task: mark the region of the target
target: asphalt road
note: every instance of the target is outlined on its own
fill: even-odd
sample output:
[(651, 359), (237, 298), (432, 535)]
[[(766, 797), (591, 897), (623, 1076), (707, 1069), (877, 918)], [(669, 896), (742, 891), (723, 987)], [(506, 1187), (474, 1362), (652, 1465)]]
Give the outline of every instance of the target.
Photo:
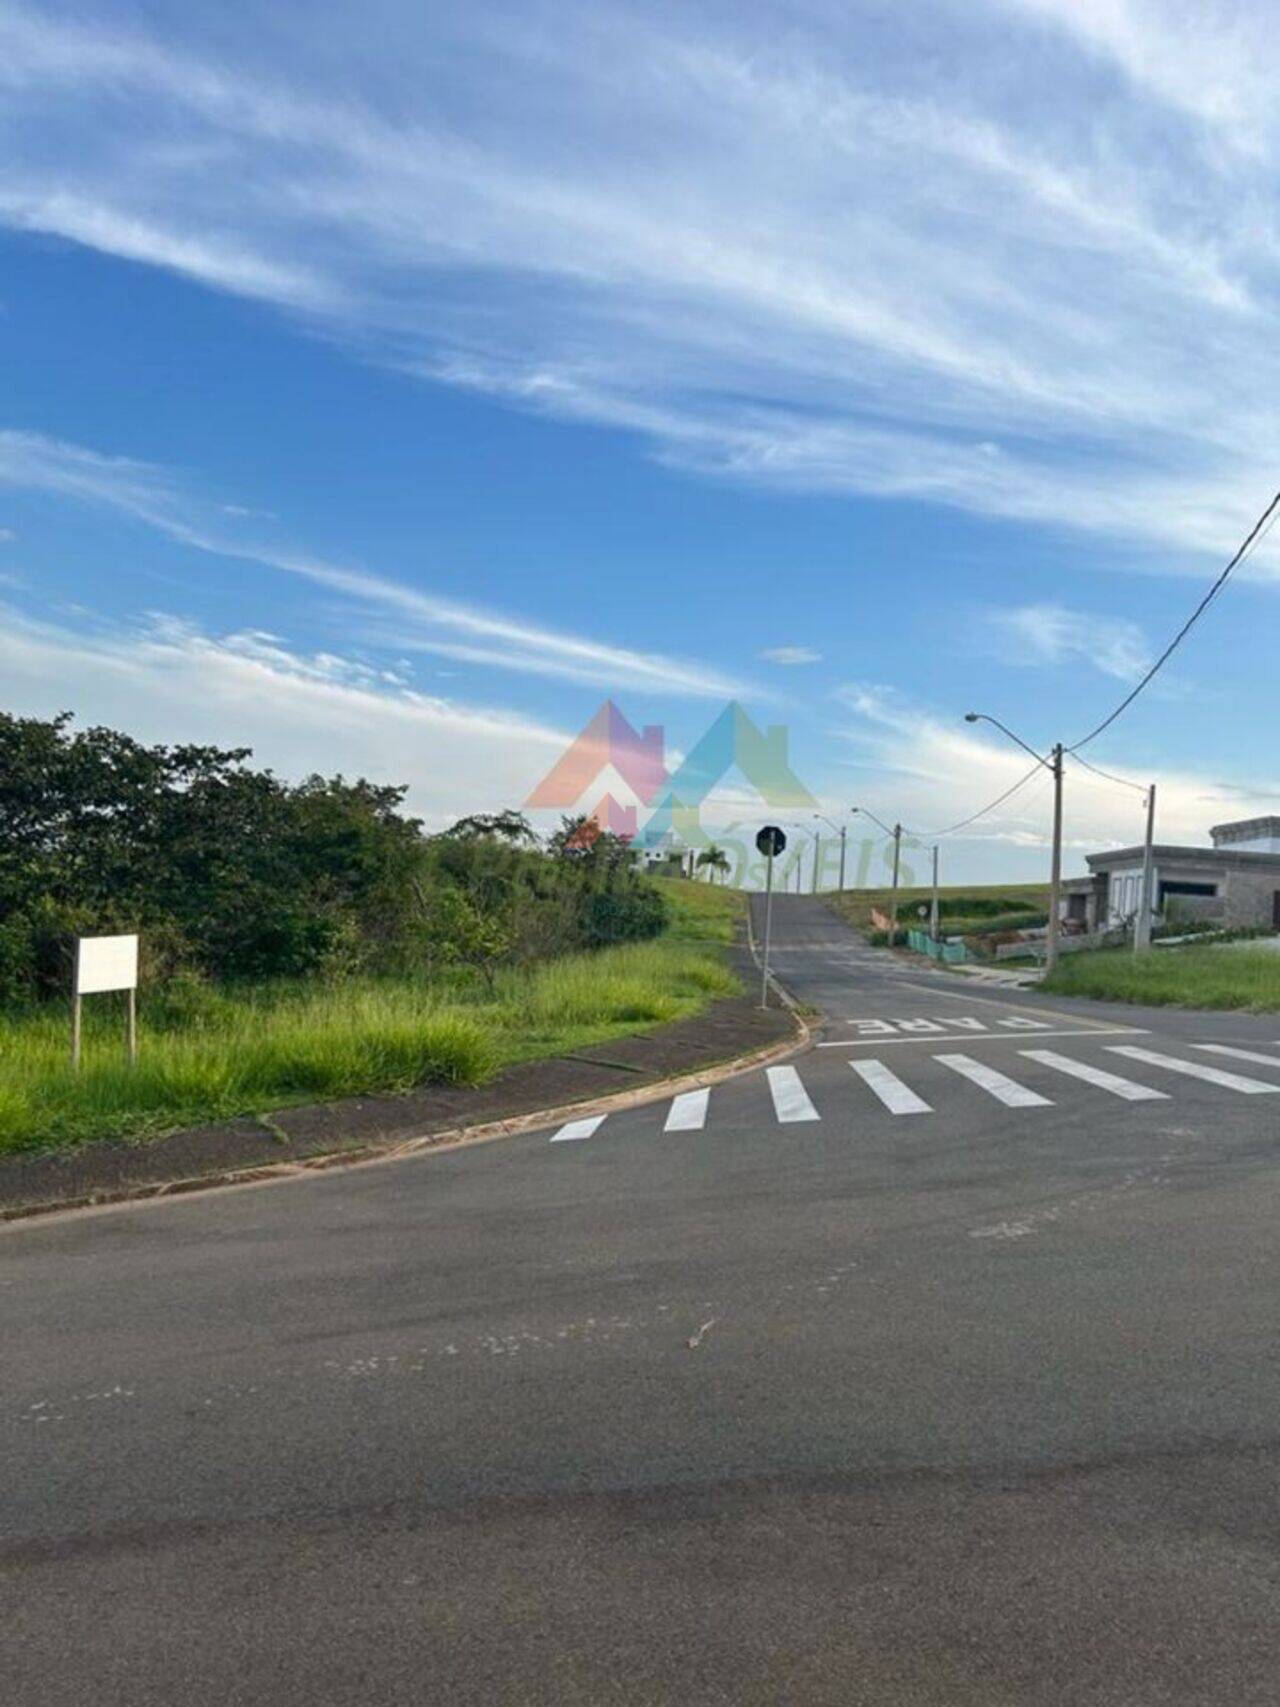
[(860, 945), (814, 902), (778, 902), (778, 964), (792, 988), (827, 1015), (821, 1043), (784, 1074), (751, 1073), (692, 1099), (613, 1114), (585, 1136), (557, 1131), (295, 1182), (17, 1224), (0, 1235), (2, 1345), (0, 1619), (5, 1700), (36, 1704), (621, 1703), (992, 1704), (1264, 1704), (1280, 1698), (1280, 1359), (1280, 1021), (1087, 1007), (916, 972)]

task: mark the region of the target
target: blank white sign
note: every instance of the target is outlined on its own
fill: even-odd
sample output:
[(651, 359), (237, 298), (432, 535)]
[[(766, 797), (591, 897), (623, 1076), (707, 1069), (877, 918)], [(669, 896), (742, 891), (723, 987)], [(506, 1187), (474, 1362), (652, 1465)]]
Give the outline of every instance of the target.
[(75, 993), (79, 995), (137, 988), (138, 936), (133, 934), (78, 939), (75, 972)]

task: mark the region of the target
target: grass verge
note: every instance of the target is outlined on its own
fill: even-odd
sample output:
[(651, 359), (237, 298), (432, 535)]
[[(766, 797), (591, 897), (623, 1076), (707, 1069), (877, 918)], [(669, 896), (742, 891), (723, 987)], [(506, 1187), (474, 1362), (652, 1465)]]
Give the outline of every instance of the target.
[(1117, 1002), (1265, 1012), (1280, 1010), (1280, 952), (1234, 947), (1163, 948), (1137, 957), (1128, 949), (1090, 951), (1064, 956), (1054, 974), (1044, 980), (1038, 988), (1055, 994), (1077, 996)]
[[(1043, 884), (1016, 885), (940, 887), (941, 924), (946, 934), (965, 934), (968, 930), (1000, 928), (1011, 918), (1018, 920), (1047, 910), (1049, 889)], [(872, 909), (888, 914), (894, 893), (888, 888), (841, 890), (824, 897), (844, 919), (860, 929), (870, 928)], [(932, 890), (926, 887), (903, 887), (898, 890), (898, 915), (900, 928), (914, 927), (919, 921), (918, 908), (931, 904)]]
[(123, 1060), (121, 1015), (112, 996), (87, 1002), (84, 1066), (78, 1075), (68, 1065), (68, 1015), (60, 1008), (0, 1016), (0, 1152), (52, 1147), (103, 1137), (146, 1138), (192, 1124), (362, 1093), (404, 1091), (427, 1083), (478, 1085), (506, 1064), (556, 1055), (694, 1015), (713, 1000), (739, 991), (720, 946), (732, 938), (741, 897), (685, 883), (671, 910), (672, 927), (663, 939), (616, 947), (498, 974), (491, 989), (475, 978), (354, 980), (327, 988), (284, 983), (230, 990), (188, 985), (140, 1001), (140, 1059), (134, 1070)]

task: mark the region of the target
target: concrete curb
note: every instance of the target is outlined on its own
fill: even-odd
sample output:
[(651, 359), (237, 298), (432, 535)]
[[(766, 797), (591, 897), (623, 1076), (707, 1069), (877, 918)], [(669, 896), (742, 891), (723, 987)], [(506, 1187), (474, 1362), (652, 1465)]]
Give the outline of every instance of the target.
[[(778, 993), (796, 1028), (796, 1035), (736, 1057), (602, 1097), (586, 1099), (480, 1124), (455, 1126), (405, 1139), (378, 1141), (286, 1162), (262, 1164), (93, 1192), (77, 1197), (0, 1207), (0, 1228), (51, 1216), (187, 1196), (206, 1191), (283, 1182), (326, 1171), (396, 1161), (516, 1136), (574, 1118), (635, 1108), (692, 1089), (716, 1084), (740, 1074), (794, 1057), (811, 1047), (812, 1030), (792, 998), (778, 985)], [(753, 958), (755, 954), (748, 907), (748, 938)]]

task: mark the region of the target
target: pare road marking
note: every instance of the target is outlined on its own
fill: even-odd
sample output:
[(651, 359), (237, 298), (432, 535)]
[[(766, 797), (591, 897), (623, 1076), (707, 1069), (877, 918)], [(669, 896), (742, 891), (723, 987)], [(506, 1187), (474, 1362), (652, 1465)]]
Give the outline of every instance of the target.
[[(925, 1034), (906, 1035), (901, 1033), (895, 1035), (871, 1034), (851, 1038), (829, 1039), (818, 1042), (815, 1047), (821, 1049), (851, 1049), (909, 1044), (937, 1043), (937, 1033), (930, 1032)], [(1151, 1035), (1145, 1028), (1117, 1027), (1095, 1028), (1074, 1027), (1069, 1029), (1045, 1029), (1034, 1032), (1037, 1038), (1066, 1038), (1104, 1036), (1111, 1037), (1118, 1036), (1133, 1037)], [(1026, 1036), (1025, 1030), (987, 1030), (980, 1036), (972, 1036), (970, 1041), (983, 1043), (1010, 1042)], [(944, 1035), (956, 1036), (954, 1032)]]
[(948, 1016), (943, 1019), (921, 1017), (884, 1019), (877, 1018), (853, 1019), (846, 1022), (857, 1035), (876, 1038), (899, 1035), (946, 1035), (958, 1032), (988, 1033), (1009, 1030), (1044, 1032), (1053, 1029), (1050, 1022), (1018, 1016), (1004, 1017), (990, 1021), (971, 1016)]

